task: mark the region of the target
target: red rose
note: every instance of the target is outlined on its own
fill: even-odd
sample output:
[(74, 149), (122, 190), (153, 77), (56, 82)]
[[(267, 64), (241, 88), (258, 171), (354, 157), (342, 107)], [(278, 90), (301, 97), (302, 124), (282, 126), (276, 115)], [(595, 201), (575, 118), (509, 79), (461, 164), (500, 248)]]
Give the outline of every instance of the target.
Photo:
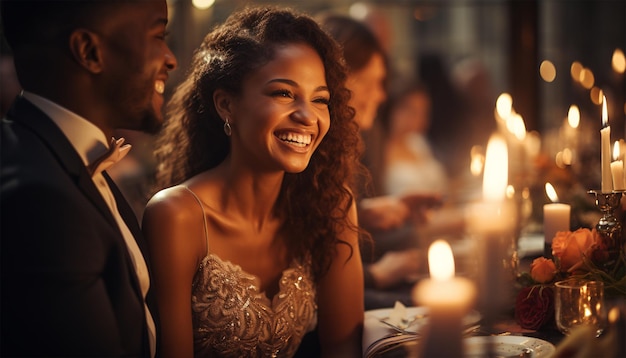
[(515, 320), (522, 328), (536, 330), (550, 323), (554, 318), (554, 296), (553, 289), (548, 286), (530, 286), (522, 289), (517, 296), (515, 306)]
[(609, 251), (606, 244), (599, 239), (595, 244), (591, 246), (589, 255), (592, 261), (597, 264), (601, 264), (607, 262), (610, 258)]

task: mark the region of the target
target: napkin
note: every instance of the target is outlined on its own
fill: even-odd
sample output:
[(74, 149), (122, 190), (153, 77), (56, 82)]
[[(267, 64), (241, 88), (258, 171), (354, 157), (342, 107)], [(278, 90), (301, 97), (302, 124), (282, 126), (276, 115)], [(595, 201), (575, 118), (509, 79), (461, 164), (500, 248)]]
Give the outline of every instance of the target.
[(407, 316), (407, 311), (405, 306), (400, 302), (396, 301), (393, 309), (390, 313), (387, 322), (397, 327), (402, 328), (406, 328), (405, 324)]
[[(388, 342), (389, 337), (393, 337), (397, 335), (397, 332), (388, 326), (380, 322), (383, 317), (380, 316), (371, 312), (365, 312), (363, 336), (362, 339), (362, 345), (364, 356), (368, 356), (368, 353), (374, 353), (379, 346)], [(405, 324), (403, 322), (407, 317), (407, 308), (400, 302), (396, 302), (388, 317), (385, 317), (387, 322), (402, 328)], [(403, 339), (413, 339), (415, 338), (409, 335), (404, 335)]]

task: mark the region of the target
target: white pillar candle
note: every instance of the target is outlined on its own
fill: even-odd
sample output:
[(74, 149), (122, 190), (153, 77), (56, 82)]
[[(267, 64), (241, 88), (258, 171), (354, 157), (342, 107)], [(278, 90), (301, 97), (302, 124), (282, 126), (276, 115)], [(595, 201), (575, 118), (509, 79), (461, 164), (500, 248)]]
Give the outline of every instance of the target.
[(570, 228), (570, 219), (571, 205), (560, 203), (550, 203), (544, 205), (543, 209), (544, 215), (544, 226), (545, 242), (550, 245), (557, 232), (562, 231), (568, 231)]
[(544, 254), (549, 257), (551, 257), (551, 244), (557, 232), (570, 230), (570, 220), (571, 206), (567, 204), (558, 203), (558, 197), (555, 190), (550, 183), (546, 183), (545, 188), (548, 196), (553, 203), (545, 204), (543, 208), (544, 240), (545, 238)]
[(608, 124), (608, 119), (606, 99), (603, 95), (602, 116), (602, 125), (603, 127), (600, 132), (601, 134), (601, 170), (602, 178), (601, 191), (604, 193), (608, 193), (613, 190), (611, 172), (610, 164), (611, 160), (610, 128)]
[(413, 290), (413, 299), (416, 305), (423, 305), (429, 308), (429, 319), (428, 324), (422, 332), (424, 337), (420, 340), (420, 357), (463, 357), (463, 319), (473, 305), (476, 295), (476, 288), (470, 280), (460, 277), (455, 277), (454, 258), (449, 244), (443, 240), (437, 240), (430, 245), (428, 253), (428, 261), (431, 278), (420, 281)]

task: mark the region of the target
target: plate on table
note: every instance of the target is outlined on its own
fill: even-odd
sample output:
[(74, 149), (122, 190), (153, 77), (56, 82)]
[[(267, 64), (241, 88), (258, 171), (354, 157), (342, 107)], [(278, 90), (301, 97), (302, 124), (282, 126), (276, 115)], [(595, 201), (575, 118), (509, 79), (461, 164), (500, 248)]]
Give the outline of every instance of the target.
[[(411, 306), (405, 308), (406, 314), (403, 320), (403, 324), (396, 327), (402, 330), (415, 333), (422, 328), (424, 324), (428, 322), (429, 312), (428, 307), (422, 306)], [(394, 308), (384, 308), (382, 309), (369, 310), (365, 312), (365, 318), (372, 317), (378, 318), (380, 321), (384, 321), (388, 320)], [(477, 324), (481, 320), (481, 316), (478, 311), (472, 310), (463, 318), (463, 326), (469, 326)]]
[(530, 356), (534, 358), (544, 358), (549, 357), (555, 352), (555, 346), (547, 341), (531, 337), (519, 336), (475, 336), (464, 339), (465, 358), (480, 357), (485, 357), (487, 352), (489, 341), (491, 338), (494, 350), (493, 354), (496, 356), (510, 356), (521, 355), (525, 349), (530, 349), (532, 352)]

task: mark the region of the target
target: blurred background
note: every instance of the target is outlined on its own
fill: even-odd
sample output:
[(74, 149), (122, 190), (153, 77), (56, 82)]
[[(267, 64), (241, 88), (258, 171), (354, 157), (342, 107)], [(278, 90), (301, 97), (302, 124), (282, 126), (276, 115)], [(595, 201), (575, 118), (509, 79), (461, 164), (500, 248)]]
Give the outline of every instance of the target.
[[(466, 182), (472, 175), (471, 165), (484, 159), (485, 135), (474, 141), (468, 133), (490, 132), (492, 127), (499, 128), (509, 136), (511, 155), (510, 181), (529, 198), (527, 217), (540, 221), (541, 207), (548, 200), (543, 192), (543, 183), (551, 181), (561, 197), (576, 206), (577, 197), (585, 197), (584, 190), (600, 187), (600, 138), (602, 98), (606, 96), (612, 143), (626, 138), (626, 85), (624, 52), (626, 48), (626, 0), (374, 0), (370, 1), (328, 0), (244, 1), (234, 0), (168, 0), (170, 10), (169, 43), (180, 64), (165, 87), (168, 98), (185, 74), (193, 52), (207, 33), (236, 9), (249, 4), (268, 4), (292, 7), (314, 16), (330, 12), (346, 14), (363, 21), (376, 33), (389, 55), (389, 86), (393, 86), (396, 79), (410, 78), (428, 85), (432, 99), (431, 123), (427, 133), (435, 155), (443, 164), (452, 184)], [(116, 167), (116, 175), (130, 200), (136, 203), (136, 212), (140, 217), (149, 192), (152, 167), (152, 138), (136, 133), (122, 133), (135, 147), (126, 164)], [(5, 113), (10, 102), (19, 91), (19, 84), (14, 77), (10, 49), (3, 43), (1, 49), (0, 76), (1, 114)], [(582, 198), (578, 207), (594, 207)], [(467, 142), (462, 150), (449, 144)]]

